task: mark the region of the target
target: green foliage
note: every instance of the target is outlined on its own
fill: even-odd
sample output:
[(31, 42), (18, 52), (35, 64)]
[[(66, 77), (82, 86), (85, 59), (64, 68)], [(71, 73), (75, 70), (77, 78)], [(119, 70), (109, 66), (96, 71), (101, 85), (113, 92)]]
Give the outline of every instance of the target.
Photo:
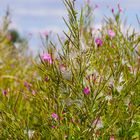
[(126, 140), (135, 139), (140, 139), (140, 57), (139, 34), (134, 31), (130, 32), (129, 29), (124, 32), (122, 29), (121, 12), (114, 13), (112, 18), (106, 18), (100, 30), (93, 32), (92, 27), (92, 12), (91, 7), (87, 4), (81, 11), (79, 16), (78, 13), (75, 9), (75, 4), (69, 0), (65, 0), (64, 3), (67, 9), (69, 17), (68, 21), (64, 20), (69, 30), (68, 32), (63, 32), (66, 38), (63, 42), (58, 35), (61, 46), (61, 51), (57, 51), (57, 46), (47, 40), (45, 40), (47, 47), (45, 53), (40, 55), (40, 61), (31, 61), (32, 57), (28, 56), (26, 46), (27, 44), (20, 42), (21, 49), (14, 46), (14, 42), (9, 41), (6, 37), (6, 29), (1, 32), (0, 35), (3, 39), (0, 43), (0, 87), (4, 94), (0, 94), (0, 128), (0, 135), (1, 139), (45, 139), (91, 140), (96, 139), (94, 140), (122, 139)]

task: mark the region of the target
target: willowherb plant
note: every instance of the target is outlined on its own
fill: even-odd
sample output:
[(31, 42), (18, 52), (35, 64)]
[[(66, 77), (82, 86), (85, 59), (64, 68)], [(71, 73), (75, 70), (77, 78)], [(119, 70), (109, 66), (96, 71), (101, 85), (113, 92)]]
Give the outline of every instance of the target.
[(28, 89), (26, 84), (30, 82), (33, 83), (32, 76), (33, 78), (34, 73), (32, 70), (34, 66), (32, 64), (32, 58), (29, 54), (28, 46), (26, 40), (20, 38), (20, 40), (18, 43), (19, 47), (17, 47), (17, 40), (19, 40), (19, 33), (14, 30), (10, 30), (9, 28), (10, 20), (9, 16), (9, 12), (8, 11), (5, 17), (4, 16), (3, 22), (0, 27), (0, 94), (0, 139), (23, 139), (27, 136), (23, 134), (26, 127), (26, 125), (23, 121), (27, 119), (25, 118), (24, 120), (24, 118), (29, 111), (28, 106), (29, 108), (28, 102), (25, 100), (31, 96), (33, 96), (33, 89), (31, 86), (29, 90), (29, 85), (31, 85), (32, 84), (28, 84)]
[[(90, 7), (88, 2), (79, 14), (75, 8), (75, 1), (65, 0), (64, 3), (68, 12), (69, 19), (67, 21), (64, 19), (69, 31), (63, 33), (67, 39), (63, 40), (58, 36), (59, 41), (61, 45), (61, 51), (57, 51), (57, 46), (50, 41), (48, 34), (45, 41), (46, 49), (40, 56), (40, 61), (35, 64), (36, 68), (30, 63), (31, 58), (24, 54), (22, 59), (16, 54), (21, 54), (21, 51), (13, 52), (13, 49), (7, 51), (4, 46), (4, 42), (1, 42), (0, 47), (3, 61), (5, 61), (5, 67), (0, 68), (0, 86), (2, 93), (0, 97), (1, 101), (0, 106), (1, 111), (0, 118), (0, 137), (4, 139), (58, 139), (79, 140), (83, 139), (90, 140), (114, 140), (123, 139), (127, 140), (134, 139), (140, 139), (140, 71), (140, 51), (139, 47), (140, 37), (136, 31), (130, 32), (127, 28), (125, 34), (122, 28), (121, 14), (122, 10), (119, 4), (118, 7), (118, 11), (111, 9), (113, 17), (104, 19), (101, 29), (95, 30), (92, 17), (95, 9)], [(9, 68), (9, 64), (13, 64), (14, 61), (15, 67), (13, 68)], [(26, 66), (27, 60), (29, 65)], [(1, 49), (1, 45), (5, 49)], [(13, 53), (15, 57), (11, 57)], [(5, 35), (2, 32), (0, 35)]]
[[(52, 134), (49, 138), (64, 139), (130, 139), (136, 139), (140, 138), (139, 131), (140, 131), (139, 118), (140, 113), (139, 109), (140, 105), (140, 79), (139, 77), (140, 73), (139, 69), (140, 65), (140, 59), (138, 51), (139, 47), (139, 34), (135, 32), (130, 33), (128, 29), (126, 35), (122, 30), (121, 26), (122, 22), (120, 17), (122, 11), (119, 5), (116, 14), (113, 10), (113, 18), (105, 18), (105, 22), (99, 31), (92, 33), (91, 19), (83, 16), (84, 15), (90, 15), (92, 11), (82, 9), (80, 16), (75, 9), (74, 3), (69, 0), (65, 0), (64, 3), (68, 11), (69, 19), (68, 21), (64, 20), (69, 30), (69, 33), (64, 32), (66, 39), (63, 43), (59, 37), (62, 48), (62, 52), (53, 53), (48, 51), (52, 59), (51, 64), (49, 63), (50, 59), (42, 60), (42, 65), (39, 66), (42, 71), (42, 78), (48, 77), (48, 81), (44, 81), (40, 83), (40, 88), (44, 93), (46, 100), (46, 111), (49, 117), (54, 111), (58, 118), (56, 119), (46, 120), (46, 126)], [(51, 46), (56, 49), (55, 44)], [(86, 8), (91, 8), (88, 4)], [(91, 12), (89, 13), (84, 13), (85, 11)]]

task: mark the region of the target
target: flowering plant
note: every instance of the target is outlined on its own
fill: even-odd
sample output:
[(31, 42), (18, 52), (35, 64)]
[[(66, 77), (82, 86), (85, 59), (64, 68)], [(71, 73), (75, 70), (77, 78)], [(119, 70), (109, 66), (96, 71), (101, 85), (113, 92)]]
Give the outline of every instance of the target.
[[(57, 46), (52, 42), (54, 41), (49, 42), (49, 33), (45, 34), (46, 49), (43, 54), (40, 55), (39, 60), (33, 59), (22, 52), (16, 50), (18, 55), (15, 55), (13, 42), (9, 42), (12, 38), (8, 39), (4, 38), (8, 44), (5, 44), (10, 47), (12, 43), (13, 49), (4, 49), (5, 42), (0, 42), (0, 69), (0, 86), (1, 90), (0, 115), (0, 138), (5, 139), (59, 139), (80, 140), (82, 139), (109, 140), (126, 139), (124, 140), (139, 139), (140, 137), (140, 53), (140, 38), (139, 33), (131, 32), (127, 28), (125, 33), (122, 28), (121, 16), (122, 12), (120, 5), (118, 5), (118, 11), (112, 9), (113, 17), (107, 18), (100, 29), (96, 30), (93, 26), (92, 14), (93, 10), (89, 0), (79, 14), (75, 8), (75, 1), (65, 0), (64, 3), (67, 9), (69, 18), (68, 21), (64, 20), (69, 29), (67, 33), (64, 31), (65, 39), (61, 40), (59, 36), (58, 37), (61, 46), (61, 51), (57, 51)], [(99, 7), (95, 6), (94, 11)], [(0, 33), (0, 35), (5, 35), (4, 33)], [(24, 56), (22, 59), (18, 56)]]

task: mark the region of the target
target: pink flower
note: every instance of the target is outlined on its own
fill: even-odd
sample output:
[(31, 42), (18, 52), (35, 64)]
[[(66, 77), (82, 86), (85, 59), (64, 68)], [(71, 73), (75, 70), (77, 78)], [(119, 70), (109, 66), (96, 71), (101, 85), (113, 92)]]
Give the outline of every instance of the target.
[(111, 12), (114, 13), (114, 8), (113, 9), (112, 7)]
[(34, 90), (32, 90), (32, 95), (36, 95), (36, 91)]
[(103, 45), (103, 41), (99, 38), (96, 38), (95, 42), (98, 46), (102, 46)]
[(115, 140), (115, 138), (114, 137), (110, 137), (110, 140)]
[(5, 95), (7, 95), (8, 91), (7, 93), (7, 90), (2, 90), (2, 94)]
[(115, 37), (116, 34), (115, 33), (113, 30), (109, 29), (108, 32), (108, 34), (111, 38)]
[(62, 72), (65, 71), (66, 71), (66, 66), (63, 64), (62, 63), (59, 67)]
[(85, 87), (83, 90), (84, 94), (88, 95), (90, 92), (90, 91), (89, 87)]
[(121, 7), (120, 8), (120, 4), (118, 4), (118, 9), (120, 13), (123, 11)]
[(103, 125), (102, 121), (98, 118), (99, 119), (95, 119), (92, 125), (95, 126), (96, 126), (96, 130), (102, 128), (103, 126)]
[(31, 84), (25, 81), (24, 84), (25, 88), (26, 87), (29, 91), (31, 87)]
[(45, 53), (41, 56), (41, 59), (50, 63), (51, 65), (52, 63), (52, 59), (51, 54)]
[(47, 31), (41, 34), (45, 35), (44, 36), (48, 37), (49, 36), (49, 32)]
[(48, 80), (50, 79), (46, 76), (44, 80), (46, 82), (50, 81)]
[(12, 35), (8, 34), (7, 37), (8, 41), (12, 41), (13, 37), (12, 39)]
[(44, 31), (46, 32), (42, 32), (41, 35), (45, 36), (47, 39), (49, 36), (52, 32), (53, 31)]
[(99, 8), (99, 5), (96, 4), (95, 7), (95, 9)]
[(52, 126), (53, 129), (57, 128), (55, 127), (57, 126)]
[(56, 113), (52, 113), (51, 117), (52, 115), (52, 118), (57, 119), (58, 119), (58, 115)]

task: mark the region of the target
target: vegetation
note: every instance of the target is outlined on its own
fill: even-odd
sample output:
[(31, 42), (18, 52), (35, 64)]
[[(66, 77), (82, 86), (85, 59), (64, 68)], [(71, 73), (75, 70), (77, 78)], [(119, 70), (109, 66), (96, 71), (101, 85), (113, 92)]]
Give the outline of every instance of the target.
[[(64, 20), (69, 30), (68, 32), (63, 32), (66, 38), (64, 41), (58, 36), (59, 41), (61, 45), (61, 51), (57, 51), (57, 46), (51, 41), (49, 41), (49, 35), (44, 41), (46, 47), (43, 54), (40, 53), (39, 60), (34, 59), (29, 53), (26, 40), (22, 40), (16, 31), (9, 31), (8, 28), (9, 23), (8, 14), (6, 16), (0, 31), (0, 87), (1, 91), (0, 100), (0, 139), (34, 139), (53, 140), (57, 139), (80, 140), (132, 140), (130, 139), (139, 140), (140, 138), (140, 54), (140, 35), (134, 30), (130, 32), (129, 28), (124, 31), (122, 28), (123, 23), (121, 20), (121, 9), (119, 5), (116, 14), (112, 8), (112, 17), (106, 17), (100, 30), (93, 30), (93, 25), (92, 14), (94, 11), (87, 3), (80, 13), (76, 11), (74, 3), (69, 0), (65, 0), (64, 3), (67, 9), (69, 17), (68, 21)], [(15, 41), (19, 41), (18, 44), (18, 48)]]

